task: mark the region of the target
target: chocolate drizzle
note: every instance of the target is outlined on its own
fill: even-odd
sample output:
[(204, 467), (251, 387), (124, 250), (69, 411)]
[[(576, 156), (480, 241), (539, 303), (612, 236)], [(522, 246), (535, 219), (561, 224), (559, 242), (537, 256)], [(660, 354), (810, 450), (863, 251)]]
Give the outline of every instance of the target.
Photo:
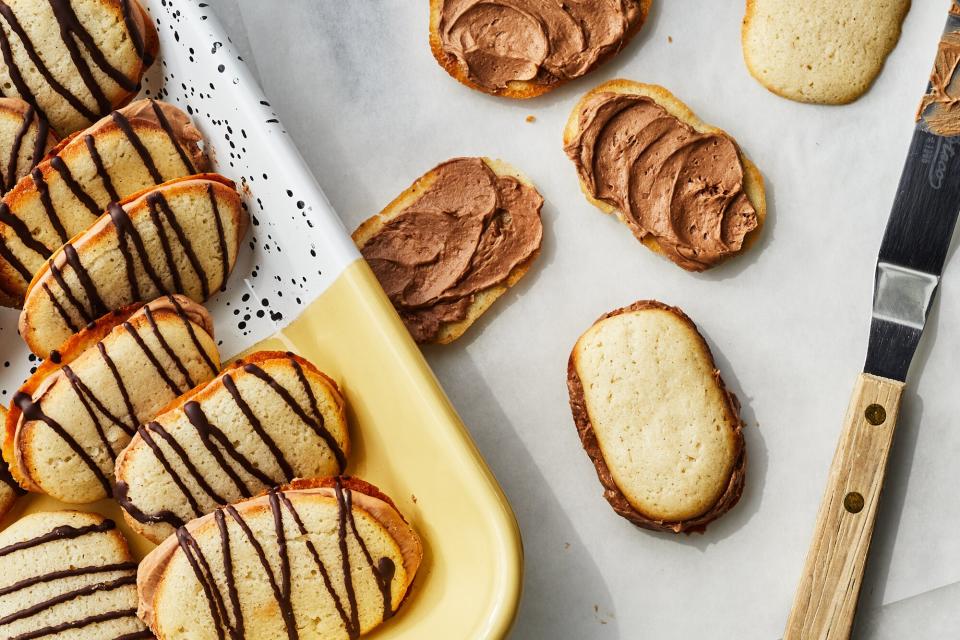
[[(111, 493), (111, 485), (106, 475), (85, 449), (79, 443), (60, 423), (46, 415), (42, 410), (40, 404), (33, 401), (30, 395), (22, 392), (17, 392), (14, 397), (13, 402), (22, 411), (24, 421), (41, 421), (53, 430), (77, 455), (80, 459), (91, 471), (108, 495)], [(0, 549), (0, 556), (4, 555)]]
[[(80, 628), (99, 623), (124, 618), (135, 618), (137, 613), (135, 608), (133, 609), (119, 610), (90, 616), (77, 620), (49, 626), (12, 637), (8, 640), (33, 640), (46, 636), (50, 636), (67, 630)], [(132, 635), (131, 638), (137, 638), (152, 637), (142, 635), (143, 632), (138, 632), (139, 635)]]
[(0, 548), (0, 558), (15, 552), (31, 548), (55, 541), (75, 539), (93, 533), (100, 533), (113, 530), (116, 526), (112, 520), (106, 519), (99, 524), (76, 527), (68, 525), (59, 526), (47, 533), (28, 540), (17, 542)]
[[(54, 206), (50, 195), (48, 186), (42, 172), (39, 168), (34, 168), (31, 173), (31, 177), (33, 181), (46, 215), (52, 226), (56, 232), (61, 244), (66, 243), (69, 237)], [(47, 245), (43, 245), (45, 249)]]
[(177, 152), (184, 166), (188, 169), (188, 173), (191, 175), (197, 174), (197, 170), (190, 158), (183, 148), (173, 130), (172, 126), (161, 108), (155, 100), (150, 99), (150, 104), (155, 115), (158, 121), (170, 140)]
[[(21, 495), (25, 493), (13, 477), (6, 462), (0, 460), (0, 483), (5, 485), (17, 495)], [(3, 595), (2, 590), (0, 590), (0, 595)]]
[[(19, 240), (30, 249), (46, 258), (51, 255), (51, 251), (44, 245), (33, 238), (26, 224), (12, 213), (8, 205), (4, 202), (0, 202), (0, 222), (4, 223), (13, 230)], [(22, 265), (17, 269), (24, 268), (19, 260), (14, 259), (17, 264)], [(29, 271), (26, 271), (27, 275), (32, 277)]]
[[(202, 299), (207, 299), (210, 294), (208, 278), (191, 241), (186, 234), (163, 194), (159, 192), (152, 192), (147, 197), (147, 202), (154, 220), (158, 220), (156, 212), (158, 208), (163, 212), (165, 220), (177, 237), (188, 259), (200, 282)], [(218, 225), (218, 241), (225, 245), (225, 239), (222, 227)], [(172, 273), (177, 270), (177, 265), (172, 262), (168, 265)], [(225, 272), (223, 278), (226, 282), (227, 273)], [(212, 186), (208, 184), (208, 189), (212, 190)], [(158, 230), (162, 226), (157, 224)], [(216, 205), (214, 200), (214, 206), (216, 211)]]
[(298, 417), (318, 435), (327, 444), (337, 461), (341, 473), (346, 467), (346, 461), (345, 454), (330, 432), (325, 427), (323, 418), (318, 409), (312, 390), (304, 377), (299, 363), (291, 358), (292, 367), (298, 372), (298, 376), (306, 391), (311, 403), (311, 409), (316, 419), (312, 418), (306, 414), (301, 406), (293, 397), (288, 390), (282, 386), (272, 377), (255, 364), (249, 363), (243, 366), (244, 371), (255, 376), (266, 384), (283, 399), (286, 404), (296, 413)]
[(101, 591), (109, 591), (136, 584), (136, 575), (129, 575), (108, 582), (94, 583), (53, 597), (21, 610), (0, 618), (0, 627), (35, 615), (61, 603), (67, 602), (76, 598), (91, 595)]
[(106, 565), (72, 568), (48, 573), (24, 579), (0, 589), (0, 596), (5, 596), (15, 592), (38, 584), (50, 582), (61, 579), (86, 575), (127, 571), (134, 571), (138, 568), (136, 562), (124, 562)]
[[(63, 246), (63, 252), (67, 263), (73, 270), (90, 304), (90, 312), (84, 312), (83, 306), (77, 305), (84, 318), (88, 323), (108, 312), (108, 308), (101, 297), (99, 292), (89, 273), (82, 263), (76, 250), (70, 242)], [(74, 295), (68, 297), (75, 299)]]
[(145, 41), (141, 32), (137, 27), (133, 14), (132, 0), (120, 0), (120, 3), (125, 25), (130, 35), (136, 54), (143, 62), (145, 66), (149, 67), (154, 62), (154, 57), (150, 52), (146, 51)]
[[(227, 372), (221, 378), (223, 385), (253, 430), (273, 457), (281, 471), (281, 477), (272, 477), (241, 453), (222, 430), (212, 423), (197, 401), (187, 401), (182, 408), (185, 416), (195, 430), (203, 446), (236, 489), (236, 494), (246, 499), (255, 494), (227, 458), (260, 484), (257, 489), (291, 481), (296, 475), (291, 463), (264, 427), (240, 392), (232, 376)], [(199, 499), (175, 471), (168, 455), (178, 460), (182, 466), (209, 500), (217, 504), (224, 504), (234, 501), (217, 492), (207, 481), (177, 439), (155, 421), (137, 430), (166, 472), (174, 481), (187, 501), (193, 518), (209, 512), (203, 508)], [(316, 396), (299, 363), (291, 357), (290, 361), (309, 401), (311, 417), (288, 391), (256, 364), (247, 364), (242, 368), (245, 372), (253, 375), (278, 394), (281, 398), (307, 426), (325, 442), (336, 459), (341, 470), (345, 467), (345, 456), (337, 441), (325, 427)], [(145, 523), (172, 522), (171, 513), (149, 514), (142, 511), (128, 497), (129, 487), (125, 485), (116, 498), (135, 520)], [(164, 453), (152, 434), (159, 435), (171, 450)], [(182, 525), (183, 517), (177, 516)]]
[(114, 122), (127, 138), (135, 150), (156, 184), (162, 183), (163, 179), (151, 155), (140, 138), (133, 129), (128, 119), (119, 111), (113, 111), (111, 115)]
[[(65, 184), (77, 200), (86, 207), (90, 214), (95, 218), (101, 214), (102, 209), (98, 204), (79, 184), (74, 178), (69, 168), (60, 156), (54, 156), (50, 161), (50, 166), (59, 173)], [(56, 215), (51, 203), (48, 212), (48, 216), (54, 217)], [(46, 199), (49, 201), (49, 194)]]
[(62, 370), (88, 414), (93, 423), (103, 445), (104, 449), (110, 452), (112, 456), (116, 456), (116, 452), (107, 436), (103, 426), (90, 403), (95, 401), (99, 408), (105, 408), (84, 383), (76, 376), (71, 367), (65, 365)]
[(118, 202), (121, 198), (116, 190), (109, 173), (96, 146), (96, 142), (93, 134), (86, 134), (83, 138), (89, 154), (94, 164), (97, 174), (101, 180), (111, 202)]
[[(233, 562), (233, 548), (226, 516), (234, 521), (259, 560), (284, 623), (288, 640), (295, 640), (299, 637), (292, 597), (292, 583), (290, 553), (290, 542), (303, 542), (312, 557), (327, 593), (333, 602), (344, 629), (352, 640), (360, 637), (359, 605), (353, 583), (354, 570), (349, 557), (349, 538), (354, 538), (383, 596), (383, 621), (393, 615), (391, 591), (396, 566), (388, 556), (375, 563), (358, 531), (352, 510), (352, 493), (337, 477), (334, 488), (338, 508), (337, 529), (342, 574), (349, 610), (345, 608), (338, 589), (334, 585), (329, 572), (321, 558), (299, 513), (286, 493), (275, 488), (270, 490), (267, 497), (273, 521), (279, 577), (261, 541), (255, 535), (236, 507), (227, 505), (214, 511), (213, 516), (218, 527), (224, 576), (230, 605), (230, 612), (218, 585), (218, 578), (196, 540), (184, 525), (176, 531), (179, 548), (184, 554), (204, 592), (218, 638), (236, 640), (244, 638), (244, 622)], [(284, 524), (284, 509), (288, 513), (297, 529), (288, 534)]]
[(14, 187), (17, 181), (17, 171), (19, 164), (19, 158), (25, 139), (36, 119), (37, 125), (37, 131), (30, 163), (30, 168), (39, 163), (43, 156), (45, 150), (49, 132), (49, 126), (44, 118), (38, 118), (34, 105), (29, 105), (23, 117), (20, 127), (15, 135), (10, 151), (6, 169), (6, 174), (0, 178), (0, 190), (5, 193)]

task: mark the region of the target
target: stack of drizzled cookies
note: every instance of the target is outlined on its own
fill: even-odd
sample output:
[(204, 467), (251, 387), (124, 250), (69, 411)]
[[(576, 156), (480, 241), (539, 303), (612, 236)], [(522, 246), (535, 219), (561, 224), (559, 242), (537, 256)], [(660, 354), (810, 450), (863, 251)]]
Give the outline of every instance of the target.
[(0, 532), (0, 637), (21, 640), (49, 638), (356, 638), (390, 618), (404, 600), (423, 555), (419, 538), (388, 497), (366, 482), (344, 476), (351, 452), (345, 402), (337, 383), (304, 358), (285, 352), (257, 352), (223, 366), (214, 335), (214, 322), (202, 303), (226, 287), (249, 222), (233, 181), (212, 172), (201, 134), (185, 113), (171, 104), (146, 99), (134, 101), (143, 75), (158, 54), (158, 36), (137, 0), (5, 0), (0, 3), (0, 81), (6, 94), (0, 102), (0, 304), (21, 309), (19, 331), (30, 350), (43, 361), (2, 412), (5, 427), (0, 482), (0, 516), (25, 492), (41, 493), (73, 506), (115, 498), (131, 530), (159, 546), (137, 564), (115, 522), (96, 514), (73, 510), (31, 513)]

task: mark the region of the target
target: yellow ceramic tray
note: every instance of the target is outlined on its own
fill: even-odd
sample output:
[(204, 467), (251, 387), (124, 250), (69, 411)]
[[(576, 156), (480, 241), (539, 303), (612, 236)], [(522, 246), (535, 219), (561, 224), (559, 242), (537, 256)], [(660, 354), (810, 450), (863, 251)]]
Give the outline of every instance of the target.
[[(241, 255), (227, 291), (209, 303), (224, 356), (263, 348), (291, 350), (313, 361), (340, 384), (348, 400), (352, 447), (347, 473), (369, 480), (391, 496), (424, 540), (425, 558), (410, 595), (399, 614), (370, 636), (379, 639), (471, 639), (505, 637), (513, 621), (520, 596), (523, 561), (519, 532), (510, 506), (438, 383), (370, 271), (357, 252), (254, 81), (205, 5), (188, 0), (149, 0), (145, 3), (157, 21), (161, 38), (161, 60), (144, 84), (144, 93), (169, 100), (190, 111), (213, 153), (219, 171), (239, 183), (254, 222), (245, 253)], [(0, 344), (9, 366), (0, 371), (0, 385), (6, 401), (34, 364), (15, 336), (16, 313), (0, 312)], [(0, 524), (0, 530), (25, 513), (60, 508), (88, 509), (107, 514), (119, 523), (139, 557), (153, 546), (126, 528), (117, 505), (111, 501), (79, 506), (62, 505), (45, 496), (24, 496)]]

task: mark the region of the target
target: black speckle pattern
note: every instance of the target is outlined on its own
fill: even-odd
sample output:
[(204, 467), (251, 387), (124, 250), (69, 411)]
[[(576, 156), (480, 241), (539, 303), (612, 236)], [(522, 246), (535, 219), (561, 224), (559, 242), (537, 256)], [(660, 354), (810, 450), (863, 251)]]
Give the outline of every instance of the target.
[[(190, 0), (141, 0), (157, 24), (162, 53), (143, 81), (141, 95), (171, 102), (188, 113), (203, 133), (216, 170), (236, 182), (252, 222), (226, 290), (205, 303), (214, 316), (216, 333), (224, 361), (277, 331), (301, 313), (357, 255), (348, 236), (295, 153), (287, 154), (289, 139), (270, 103), (262, 95), (210, 12), (209, 3)], [(4, 346), (3, 366), (0, 370), (0, 395), (8, 398), (41, 363), (24, 346), (17, 332), (18, 311), (0, 308), (0, 341)]]

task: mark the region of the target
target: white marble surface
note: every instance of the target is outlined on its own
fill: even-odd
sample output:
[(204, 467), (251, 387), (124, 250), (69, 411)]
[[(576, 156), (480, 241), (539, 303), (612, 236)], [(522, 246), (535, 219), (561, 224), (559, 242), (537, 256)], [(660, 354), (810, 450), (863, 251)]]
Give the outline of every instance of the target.
[[(490, 155), (510, 161), (531, 176), (546, 197), (544, 252), (531, 273), (454, 346), (426, 349), (427, 357), (507, 493), (519, 519), (527, 554), (525, 592), (513, 638), (779, 638), (802, 563), (841, 420), (866, 344), (874, 260), (909, 140), (913, 113), (927, 76), (948, 3), (913, 3), (901, 40), (874, 89), (852, 106), (834, 108), (795, 104), (769, 94), (748, 76), (739, 51), (742, 1), (713, 2), (708, 12), (698, 0), (656, 1), (649, 23), (620, 56), (591, 76), (529, 103), (508, 102), (471, 92), (448, 77), (433, 60), (427, 45), (427, 2), (406, 0), (211, 0), (348, 228), (380, 209), (422, 172), (453, 155)], [(681, 306), (701, 325), (728, 383), (743, 401), (750, 461), (747, 489), (740, 505), (705, 535), (679, 538), (639, 531), (610, 511), (571, 423), (564, 382), (566, 355), (577, 336), (601, 313), (641, 298), (656, 298)], [(644, 250), (622, 226), (596, 212), (581, 196), (572, 167), (559, 148), (562, 124), (578, 96), (594, 84), (617, 75), (666, 85), (705, 119), (729, 130), (766, 175), (771, 212), (761, 241), (746, 255), (705, 275), (689, 275)], [(910, 380), (864, 589), (857, 638), (956, 638), (960, 632), (960, 544), (957, 500), (960, 411), (956, 390), (960, 308), (960, 264), (949, 266), (941, 296)]]

